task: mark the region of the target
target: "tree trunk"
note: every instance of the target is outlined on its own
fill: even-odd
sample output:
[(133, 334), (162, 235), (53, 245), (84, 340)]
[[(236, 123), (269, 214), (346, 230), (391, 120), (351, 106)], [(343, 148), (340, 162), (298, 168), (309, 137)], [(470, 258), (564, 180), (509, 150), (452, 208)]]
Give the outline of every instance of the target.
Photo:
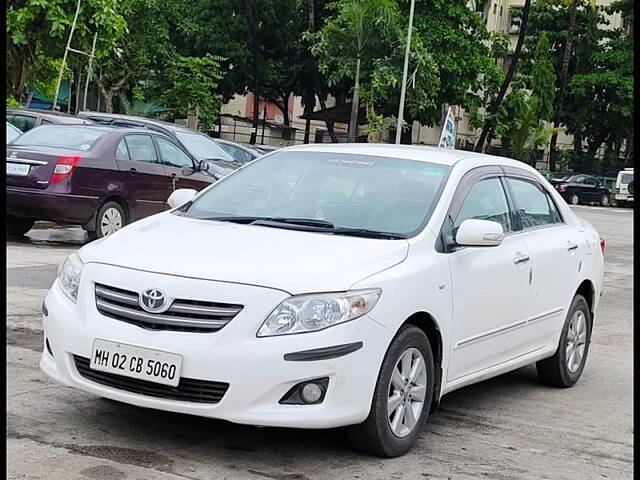
[(359, 101), (360, 69), (360, 57), (358, 56), (356, 63), (356, 70), (355, 79), (354, 90), (352, 98), (352, 104), (350, 120), (349, 126), (348, 141), (352, 143), (356, 141), (357, 135), (358, 123)]
[[(529, 13), (531, 4), (531, 0), (526, 0), (522, 12), (522, 17), (521, 28), (511, 64), (499, 91), (497, 95), (490, 105), (487, 112), (486, 117), (491, 117), (496, 113), (504, 98), (515, 73), (516, 67), (521, 54), (522, 47), (526, 33)], [(481, 153), (490, 129), (492, 129), (492, 121), (486, 118), (485, 119), (482, 132), (474, 150)]]
[(249, 30), (250, 40), (253, 58), (253, 93), (254, 97), (253, 108), (252, 129), (250, 139), (250, 144), (255, 144), (257, 135), (259, 112), (260, 83), (259, 72), (260, 54), (256, 29), (257, 27), (255, 15), (255, 6), (253, 0), (245, 0), (245, 11)]
[(32, 91), (30, 91), (27, 98), (25, 105), (25, 108), (29, 109), (33, 96), (34, 92)]
[[(568, 81), (568, 72), (571, 55), (572, 44), (576, 26), (577, 6), (578, 0), (573, 0), (569, 6), (569, 23), (567, 32), (561, 72), (559, 90), (557, 99), (556, 110), (554, 114), (553, 127), (558, 129), (561, 119), (561, 114)], [(551, 138), (550, 143), (550, 162), (549, 166), (551, 171), (556, 171), (555, 156), (558, 134), (554, 133)]]
[[(325, 119), (325, 124), (327, 128), (327, 130), (330, 136), (332, 143), (338, 143), (338, 139), (334, 128), (334, 122)], [(323, 97), (319, 94), (318, 95), (318, 99), (322, 110), (326, 110), (326, 103)]]

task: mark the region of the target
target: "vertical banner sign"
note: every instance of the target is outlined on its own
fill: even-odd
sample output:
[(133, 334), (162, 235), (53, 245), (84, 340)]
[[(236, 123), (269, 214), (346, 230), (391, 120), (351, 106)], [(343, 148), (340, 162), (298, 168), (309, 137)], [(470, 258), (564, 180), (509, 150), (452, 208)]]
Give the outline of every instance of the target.
[(444, 123), (438, 147), (449, 149), (455, 149), (455, 139), (456, 135), (455, 126), (455, 120), (452, 109), (453, 108), (449, 107), (447, 113)]

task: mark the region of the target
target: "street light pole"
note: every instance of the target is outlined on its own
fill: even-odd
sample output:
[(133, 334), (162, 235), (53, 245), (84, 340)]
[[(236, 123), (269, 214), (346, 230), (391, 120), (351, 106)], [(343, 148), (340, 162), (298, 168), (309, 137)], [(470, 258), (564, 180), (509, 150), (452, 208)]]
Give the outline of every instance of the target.
[(408, 70), (408, 65), (410, 50), (411, 39), (415, 0), (411, 0), (409, 18), (409, 22), (404, 62), (402, 83), (401, 86), (401, 91), (398, 117), (395, 143), (400, 144), (401, 135), (403, 119), (403, 112), (405, 99)]

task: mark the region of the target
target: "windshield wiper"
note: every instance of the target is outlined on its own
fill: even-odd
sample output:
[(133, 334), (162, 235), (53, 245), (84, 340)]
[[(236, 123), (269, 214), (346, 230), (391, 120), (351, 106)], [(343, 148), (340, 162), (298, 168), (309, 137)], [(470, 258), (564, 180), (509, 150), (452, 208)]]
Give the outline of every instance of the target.
[(382, 232), (368, 229), (360, 228), (337, 227), (330, 230), (328, 230), (332, 233), (342, 235), (355, 236), (368, 238), (391, 239), (406, 239), (407, 237), (401, 234), (390, 232)]
[(256, 225), (274, 224), (273, 223), (303, 226), (318, 227), (325, 229), (333, 229), (334, 227), (333, 223), (323, 220), (307, 218), (298, 218), (276, 217), (269, 217), (267, 218), (260, 218), (250, 223)]

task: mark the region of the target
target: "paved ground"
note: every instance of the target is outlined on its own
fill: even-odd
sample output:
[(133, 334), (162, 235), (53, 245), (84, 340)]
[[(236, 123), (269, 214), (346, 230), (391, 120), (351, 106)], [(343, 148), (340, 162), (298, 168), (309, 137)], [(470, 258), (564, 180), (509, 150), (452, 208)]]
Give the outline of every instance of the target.
[(581, 380), (573, 389), (557, 390), (538, 385), (535, 371), (531, 366), (445, 396), (439, 410), (432, 416), (416, 449), (400, 459), (383, 460), (360, 455), (349, 450), (342, 431), (307, 431), (239, 426), (225, 422), (143, 409), (100, 399), (50, 382), (37, 368), (42, 344), (40, 305), (62, 258), (85, 242), (82, 230), (74, 228), (36, 229), (26, 238), (7, 241), (7, 344), (7, 474), (10, 479), (239, 479), (307, 480), (314, 479), (561, 479), (624, 479), (633, 477), (632, 369), (633, 210), (577, 206), (577, 213), (591, 221), (607, 240), (605, 287), (587, 367)]

